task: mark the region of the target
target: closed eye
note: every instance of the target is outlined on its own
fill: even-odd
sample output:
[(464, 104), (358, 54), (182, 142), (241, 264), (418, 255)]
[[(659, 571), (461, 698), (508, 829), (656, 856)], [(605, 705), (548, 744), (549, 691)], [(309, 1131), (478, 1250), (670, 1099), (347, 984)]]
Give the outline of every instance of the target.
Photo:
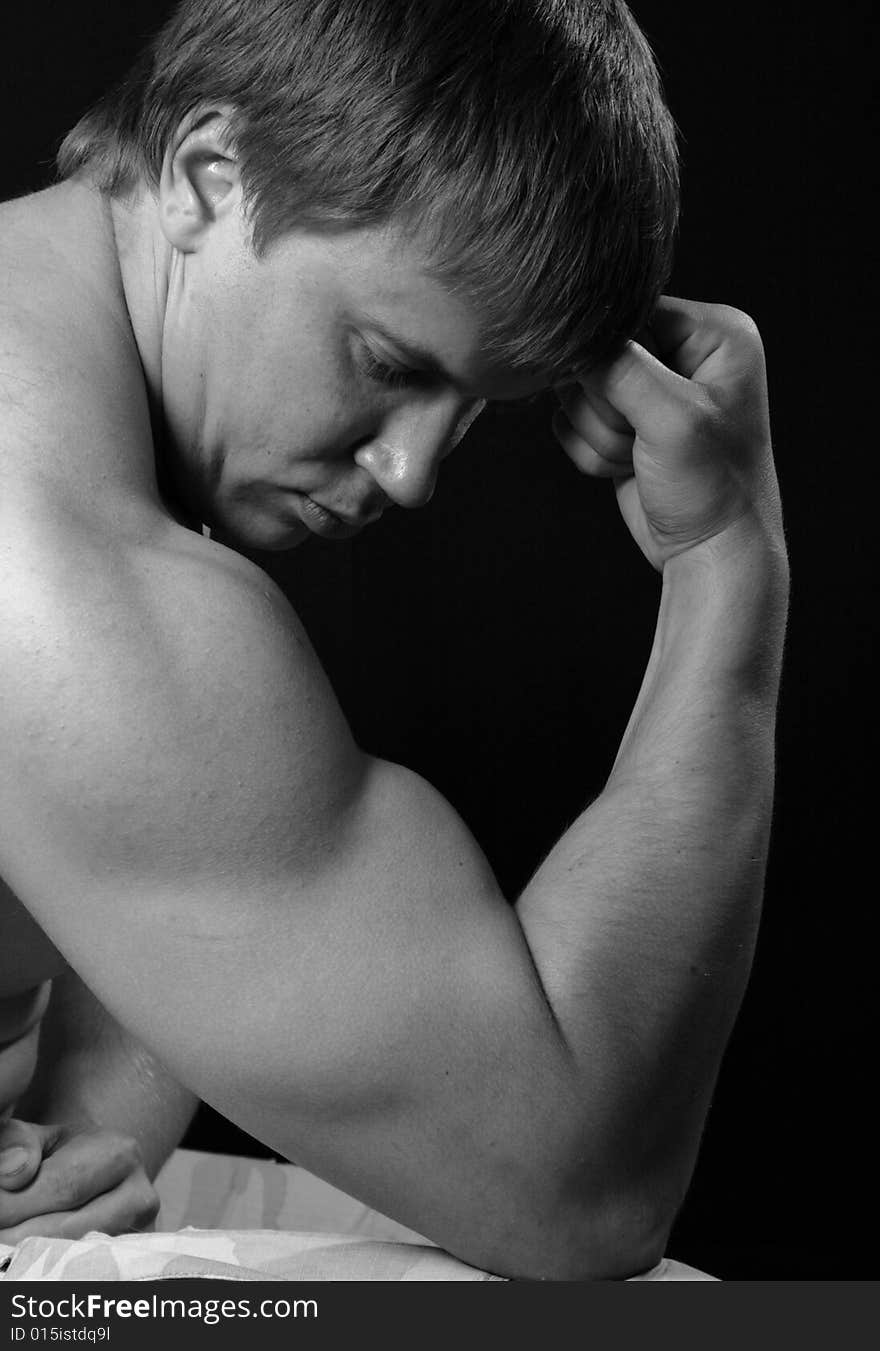
[(390, 388), (402, 388), (417, 383), (426, 376), (424, 372), (386, 361), (377, 356), (370, 346), (362, 341), (358, 343), (358, 364), (363, 374), (369, 379)]
[(355, 361), (360, 371), (366, 378), (391, 390), (406, 388), (430, 388), (447, 377), (431, 365), (407, 361), (403, 356), (389, 353), (383, 344), (377, 352), (375, 344), (364, 337), (360, 332), (353, 331)]
[(362, 369), (368, 378), (391, 388), (403, 388), (412, 382), (413, 372), (405, 369), (392, 366), (381, 361), (372, 354), (367, 354), (362, 361)]

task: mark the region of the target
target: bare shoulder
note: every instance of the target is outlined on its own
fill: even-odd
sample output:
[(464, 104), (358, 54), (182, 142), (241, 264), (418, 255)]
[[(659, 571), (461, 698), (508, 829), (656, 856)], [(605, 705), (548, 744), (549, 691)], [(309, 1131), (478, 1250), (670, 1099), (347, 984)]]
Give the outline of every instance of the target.
[(133, 413), (138, 422), (147, 416), (141, 367), (125, 305), (107, 209), (99, 195), (81, 185), (62, 183), (50, 189), (0, 205), (0, 428), (24, 438), (32, 431), (42, 451), (47, 429), (57, 435), (77, 436), (83, 449), (108, 430), (120, 434)]
[[(0, 544), (0, 630), (8, 657), (0, 683), (9, 715), (0, 722), (6, 754), (31, 768), (44, 756), (45, 780), (59, 787), (59, 742), (67, 748), (60, 765), (70, 767), (69, 793), (88, 780), (102, 809), (124, 792), (132, 804), (148, 802), (177, 814), (212, 782), (218, 800), (233, 789), (244, 818), (264, 812), (272, 799), (284, 800), (288, 811), (302, 801), (313, 810), (343, 789), (357, 756), (345, 721), (304, 629), (284, 596), (261, 569), (238, 554), (146, 510), (123, 531), (45, 494), (37, 512), (8, 524)], [(34, 516), (43, 528), (34, 538)]]
[[(157, 841), (188, 821), (195, 843), (205, 821), (235, 813), (241, 836), (283, 803), (287, 817), (307, 822), (336, 801), (360, 763), (344, 719), (299, 620), (281, 593), (259, 568), (236, 553), (176, 525), (161, 504), (155, 482), (149, 415), (139, 362), (102, 268), (99, 244), (66, 271), (64, 253), (77, 244), (57, 224), (58, 198), (44, 208), (34, 201), (0, 207), (0, 251), (8, 262), (6, 287), (0, 291), (0, 637), (6, 656), (0, 676), (0, 740), (8, 762), (21, 774), (18, 798), (7, 811), (43, 814), (54, 821), (87, 796), (92, 807), (79, 834), (84, 848), (103, 822), (118, 825), (120, 802), (128, 802), (130, 819), (153, 823)], [(209, 813), (205, 798), (227, 805)]]

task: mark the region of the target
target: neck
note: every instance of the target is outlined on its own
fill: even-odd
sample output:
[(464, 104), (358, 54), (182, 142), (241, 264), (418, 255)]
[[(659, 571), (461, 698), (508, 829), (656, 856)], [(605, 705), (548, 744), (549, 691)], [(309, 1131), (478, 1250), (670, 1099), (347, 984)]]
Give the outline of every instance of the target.
[(144, 374), (149, 405), (159, 493), (168, 511), (179, 524), (198, 532), (202, 522), (190, 513), (180, 497), (173, 470), (174, 458), (164, 412), (163, 383), (163, 338), (168, 308), (173, 251), (158, 225), (155, 197), (143, 186), (126, 199), (110, 199), (109, 209), (125, 304)]
[(45, 232), (46, 243), (64, 268), (76, 276), (89, 295), (89, 303), (99, 307), (108, 330), (116, 330), (124, 346), (131, 349), (133, 359), (139, 361), (150, 417), (156, 486), (169, 514), (182, 525), (199, 531), (202, 522), (191, 519), (179, 499), (170, 467), (173, 463), (162, 410), (162, 336), (167, 298), (169, 269), (158, 240), (169, 251), (155, 219), (155, 202), (148, 192), (125, 200), (112, 199), (98, 191), (85, 175), (59, 184), (39, 196), (39, 228)]
[(141, 188), (125, 199), (109, 199), (108, 210), (125, 303), (144, 373), (156, 429), (158, 411), (162, 406), (162, 338), (167, 305), (170, 270), (170, 247), (158, 227), (155, 200), (147, 188)]

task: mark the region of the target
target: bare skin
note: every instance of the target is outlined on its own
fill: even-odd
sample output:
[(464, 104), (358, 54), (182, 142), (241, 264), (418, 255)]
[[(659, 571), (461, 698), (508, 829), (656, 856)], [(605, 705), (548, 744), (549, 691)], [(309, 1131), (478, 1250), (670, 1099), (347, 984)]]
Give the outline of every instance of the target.
[[(582, 471), (617, 477), (620, 508), (641, 549), (665, 576), (652, 663), (606, 790), (562, 839), (512, 908), (456, 813), (417, 776), (359, 753), (298, 621), (264, 575), (233, 550), (186, 528), (206, 519), (229, 541), (288, 548), (307, 532), (334, 533), (333, 511), (360, 526), (388, 502), (418, 506), (479, 401), (528, 391), (482, 360), (474, 317), (424, 278), (417, 255), (384, 234), (332, 242), (295, 238), (258, 265), (246, 251), (235, 166), (184, 126), (156, 198), (112, 217), (96, 195), (73, 185), (4, 208), (0, 226), (10, 281), (0, 372), (8, 421), (2, 471), (2, 621), (10, 652), (0, 736), (17, 789), (0, 803), (7, 922), (28, 950), (18, 982), (31, 991), (58, 972), (57, 948), (109, 1011), (187, 1086), (268, 1143), (470, 1261), (511, 1276), (626, 1276), (657, 1259), (687, 1184), (720, 1059), (747, 977), (760, 905), (773, 779), (772, 740), (787, 581), (759, 339), (743, 315), (668, 299), (654, 324), (664, 367), (638, 346), (564, 396), (557, 437)], [(392, 383), (377, 379), (362, 344), (386, 346), (391, 320), (411, 338), (428, 336), (447, 374)], [(168, 426), (174, 507), (158, 491), (149, 398)]]
[[(150, 1182), (192, 1115), (196, 1099), (181, 1088), (103, 1010), (11, 888), (0, 877), (0, 1123), (0, 1221), (0, 1241), (14, 1243), (31, 1233), (76, 1237), (92, 1228), (117, 1233), (150, 1225), (159, 1202)], [(35, 381), (44, 393), (52, 383), (51, 360), (58, 333), (84, 322), (102, 330), (108, 318), (92, 279), (107, 240), (94, 219), (68, 212), (69, 194), (62, 190), (0, 207), (4, 287), (2, 296), (4, 441), (1, 471), (6, 495), (24, 494), (17, 504), (45, 549), (53, 549), (53, 514), (43, 515), (44, 495), (28, 491), (32, 481), (49, 472), (62, 492), (77, 478), (75, 461), (43, 456), (41, 468), (15, 433), (21, 391)], [(108, 379), (131, 366), (131, 353), (114, 358), (114, 337), (108, 333)], [(10, 1119), (13, 1113), (49, 1123), (43, 1126)], [(93, 235), (92, 252), (81, 250), (76, 240)]]

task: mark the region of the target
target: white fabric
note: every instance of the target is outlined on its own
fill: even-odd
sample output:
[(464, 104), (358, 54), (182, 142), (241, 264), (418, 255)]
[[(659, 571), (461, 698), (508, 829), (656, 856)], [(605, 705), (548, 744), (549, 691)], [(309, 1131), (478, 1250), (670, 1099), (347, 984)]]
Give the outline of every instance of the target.
[[(92, 1233), (79, 1240), (29, 1238), (12, 1248), (0, 1244), (1, 1279), (9, 1281), (87, 1280), (156, 1280), (194, 1276), (243, 1281), (274, 1280), (496, 1281), (503, 1279), (460, 1262), (422, 1237), (296, 1166), (178, 1149), (156, 1179), (161, 1202), (155, 1233), (111, 1237)], [(657, 1281), (704, 1280), (716, 1279), (687, 1265), (664, 1258), (653, 1270), (631, 1279)]]

